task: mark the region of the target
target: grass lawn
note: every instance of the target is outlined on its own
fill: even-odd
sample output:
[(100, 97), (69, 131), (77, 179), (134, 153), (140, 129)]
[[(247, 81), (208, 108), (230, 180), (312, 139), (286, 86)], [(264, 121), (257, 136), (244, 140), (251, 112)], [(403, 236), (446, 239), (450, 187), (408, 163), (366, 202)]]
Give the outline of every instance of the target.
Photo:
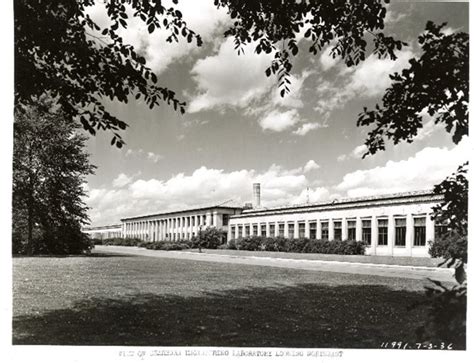
[(418, 280), (297, 270), (257, 266), (249, 266), (136, 256), (107, 256), (54, 258), (44, 257), (13, 259), (13, 344), (189, 346), (223, 346), (377, 348), (385, 341), (417, 342), (414, 331), (424, 320), (425, 308), (407, 311), (407, 306), (423, 298), (423, 281)]

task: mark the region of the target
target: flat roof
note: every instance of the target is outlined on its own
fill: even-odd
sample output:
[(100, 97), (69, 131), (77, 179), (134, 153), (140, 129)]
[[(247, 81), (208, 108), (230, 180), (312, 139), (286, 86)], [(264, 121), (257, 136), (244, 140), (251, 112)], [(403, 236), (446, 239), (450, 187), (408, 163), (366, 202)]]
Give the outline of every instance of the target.
[(160, 212), (150, 214), (134, 216), (132, 217), (126, 217), (119, 220), (123, 221), (135, 219), (153, 217), (163, 215), (180, 213), (187, 212), (192, 212), (217, 208), (230, 209), (234, 209), (243, 210), (242, 206), (238, 204), (233, 204), (234, 200), (230, 200), (214, 204), (197, 206), (181, 209), (167, 210)]
[(300, 204), (279, 206), (269, 208), (261, 207), (247, 210), (243, 210), (241, 214), (230, 217), (233, 219), (244, 218), (249, 216), (271, 214), (281, 214), (291, 212), (297, 212), (306, 209), (319, 209), (326, 207), (330, 209), (353, 205), (357, 206), (358, 203), (362, 207), (365, 203), (391, 201), (395, 202), (412, 198), (414, 203), (418, 201), (441, 201), (444, 197), (440, 194), (434, 194), (432, 190), (425, 190), (421, 191), (417, 191), (379, 195), (363, 197), (328, 200), (321, 202)]

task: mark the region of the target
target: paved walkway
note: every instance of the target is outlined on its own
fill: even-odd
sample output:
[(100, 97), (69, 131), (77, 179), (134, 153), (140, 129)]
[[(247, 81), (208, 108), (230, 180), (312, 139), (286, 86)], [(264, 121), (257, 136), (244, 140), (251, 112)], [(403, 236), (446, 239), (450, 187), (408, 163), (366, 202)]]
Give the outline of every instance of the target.
[(454, 269), (419, 266), (408, 266), (353, 262), (329, 261), (316, 260), (310, 259), (260, 256), (250, 255), (232, 255), (208, 253), (202, 253), (191, 251), (171, 251), (149, 250), (143, 248), (133, 247), (111, 246), (103, 246), (97, 245), (93, 252), (144, 256), (162, 258), (182, 259), (218, 263), (230, 263), (246, 265), (255, 265), (316, 271), (323, 271), (341, 273), (361, 274), (394, 277), (418, 279), (424, 279), (429, 278), (440, 281), (449, 282), (453, 282)]

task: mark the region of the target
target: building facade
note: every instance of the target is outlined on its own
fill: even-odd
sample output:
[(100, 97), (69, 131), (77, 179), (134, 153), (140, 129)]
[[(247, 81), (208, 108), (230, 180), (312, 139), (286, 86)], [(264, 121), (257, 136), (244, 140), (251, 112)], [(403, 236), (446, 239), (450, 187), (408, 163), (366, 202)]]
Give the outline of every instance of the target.
[(274, 237), (297, 238), (302, 237), (316, 239), (339, 240), (352, 240), (365, 241), (368, 245), (366, 254), (377, 255), (427, 257), (429, 248), (428, 242), (434, 239), (436, 230), (434, 222), (431, 218), (432, 207), (443, 200), (442, 196), (433, 194), (429, 191), (416, 192), (395, 194), (353, 199), (335, 200), (330, 202), (290, 206), (274, 208), (258, 208), (242, 211), (242, 213), (231, 217), (228, 232), (228, 240), (254, 235)]
[(231, 216), (241, 213), (242, 208), (236, 205), (231, 205), (227, 203), (173, 211), (163, 212), (155, 214), (125, 218), (121, 219), (121, 236), (124, 238), (138, 238), (145, 241), (171, 241), (188, 240), (198, 235), (199, 231), (208, 227), (215, 227), (222, 230), (227, 237), (228, 226)]
[(120, 238), (122, 235), (122, 225), (120, 224), (114, 224), (116, 225), (112, 225), (93, 227), (87, 227), (83, 228), (83, 232), (87, 234), (92, 238), (97, 239), (101, 239)]

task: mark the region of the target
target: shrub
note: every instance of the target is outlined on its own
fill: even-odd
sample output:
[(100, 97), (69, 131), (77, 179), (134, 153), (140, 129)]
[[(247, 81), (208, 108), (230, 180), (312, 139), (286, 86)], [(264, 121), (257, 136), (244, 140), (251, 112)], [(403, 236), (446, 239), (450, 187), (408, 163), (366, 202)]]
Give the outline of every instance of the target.
[(168, 251), (173, 250), (178, 250), (189, 249), (191, 246), (191, 241), (183, 240), (181, 241), (162, 241), (150, 242), (146, 243), (146, 244), (145, 248), (153, 250), (164, 250)]
[(291, 239), (280, 237), (247, 236), (234, 240), (230, 240), (227, 244), (227, 248), (231, 249), (255, 251), (268, 251), (285, 252), (308, 253), (332, 254), (351, 255), (364, 255), (366, 246), (364, 242), (351, 240), (341, 241), (316, 240), (307, 238)]
[(126, 246), (136, 246), (143, 241), (137, 238), (122, 238), (116, 237), (118, 238), (114, 238), (104, 239), (103, 242), (104, 245)]
[(198, 247), (209, 249), (217, 249), (222, 243), (225, 233), (225, 232), (215, 227), (207, 227), (207, 228), (199, 232), (197, 236), (193, 237), (191, 240), (192, 244), (192, 248), (200, 248)]
[(450, 258), (458, 259), (467, 264), (467, 237), (459, 234), (455, 232), (450, 233), (444, 235), (437, 239), (433, 242), (429, 242), (430, 245), (429, 252), (432, 257), (441, 257), (447, 259), (452, 259)]

